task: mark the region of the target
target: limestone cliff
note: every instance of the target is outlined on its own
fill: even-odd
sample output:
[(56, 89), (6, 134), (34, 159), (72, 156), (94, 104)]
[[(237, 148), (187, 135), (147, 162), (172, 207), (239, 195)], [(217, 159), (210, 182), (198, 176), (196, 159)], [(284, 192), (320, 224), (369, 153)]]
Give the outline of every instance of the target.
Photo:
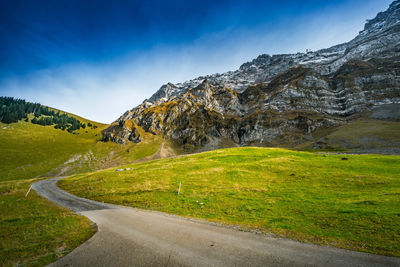
[[(188, 150), (209, 149), (227, 146), (242, 145), (295, 146), (315, 139), (318, 130), (333, 128), (350, 122), (356, 118), (378, 109), (385, 105), (400, 105), (400, 1), (394, 1), (387, 11), (379, 13), (377, 17), (367, 22), (363, 31), (350, 42), (313, 52), (271, 56), (263, 54), (250, 62), (245, 63), (236, 71), (202, 77), (179, 84), (166, 83), (151, 98), (124, 114), (109, 128), (103, 132), (104, 139), (114, 141), (122, 144), (130, 141), (139, 142), (140, 138), (135, 127), (141, 127), (148, 132), (161, 135)], [(132, 127), (124, 127), (125, 121), (133, 121)]]

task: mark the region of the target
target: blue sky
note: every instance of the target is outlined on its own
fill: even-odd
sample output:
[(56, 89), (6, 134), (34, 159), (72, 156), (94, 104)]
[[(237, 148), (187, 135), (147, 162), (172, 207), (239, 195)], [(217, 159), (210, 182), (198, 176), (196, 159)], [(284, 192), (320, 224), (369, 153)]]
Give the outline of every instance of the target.
[(0, 95), (17, 97), (65, 110), (96, 121), (110, 123), (128, 109), (132, 108), (151, 96), (163, 84), (169, 82), (181, 82), (198, 76), (237, 69), (241, 64), (265, 53), (270, 54), (303, 52), (307, 49), (315, 50), (351, 40), (363, 27), (366, 20), (374, 17), (378, 12), (386, 10), (392, 0), (337, 0), (269, 1), (247, 0), (191, 1), (177, 0), (173, 1), (81, 0), (0, 0)]

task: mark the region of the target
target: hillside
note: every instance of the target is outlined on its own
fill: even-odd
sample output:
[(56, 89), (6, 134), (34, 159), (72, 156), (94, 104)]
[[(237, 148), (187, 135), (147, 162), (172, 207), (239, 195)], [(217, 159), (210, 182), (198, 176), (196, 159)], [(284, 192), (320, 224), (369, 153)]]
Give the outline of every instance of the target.
[[(111, 169), (77, 176), (60, 181), (60, 186), (73, 194), (94, 200), (134, 207), (156, 210), (191, 217), (205, 219), (237, 226), (243, 229), (273, 234), (298, 240), (380, 254), (400, 256), (400, 220), (398, 220), (400, 204), (400, 182), (398, 174), (400, 170), (400, 156), (364, 155), (327, 155), (272, 148), (232, 148), (207, 152), (187, 156), (153, 161), (124, 166), (124, 172)], [(177, 195), (180, 182), (182, 187)]]
[[(343, 126), (358, 122), (360, 118), (379, 129), (383, 122), (390, 121), (394, 128), (399, 128), (400, 114), (392, 111), (400, 109), (400, 1), (394, 1), (387, 10), (366, 23), (364, 30), (350, 42), (313, 52), (270, 56), (262, 55), (251, 61), (243, 64), (238, 70), (229, 72), (201, 77), (179, 84), (165, 84), (150, 98), (137, 107), (126, 112), (109, 128), (103, 131), (103, 139), (121, 143), (140, 142), (136, 130), (137, 126), (150, 133), (161, 136), (187, 151), (199, 151), (225, 147), (255, 145), (261, 146), (329, 148), (321, 144), (326, 136), (321, 135), (324, 131), (327, 136), (343, 129)], [(335, 149), (354, 152), (367, 152), (373, 149), (378, 153), (396, 153), (400, 143), (400, 134), (395, 131), (393, 136), (375, 132), (375, 136), (368, 136), (366, 132), (362, 138), (376, 140), (376, 135), (380, 136), (380, 141), (375, 142), (375, 147), (370, 147), (368, 142), (347, 139), (334, 145)], [(129, 121), (130, 127), (124, 126)], [(380, 142), (383, 150), (379, 150)]]
[[(166, 151), (170, 151), (167, 144), (162, 142), (158, 137), (143, 132), (141, 144), (129, 144), (124, 146), (111, 142), (101, 142), (101, 131), (109, 125), (91, 121), (81, 117), (52, 108), (42, 106), (44, 113), (51, 111), (61, 115), (53, 118), (70, 118), (69, 121), (79, 121), (79, 126), (86, 125), (76, 129), (66, 130), (72, 125), (67, 123), (64, 130), (55, 124), (49, 125), (43, 125), (32, 123), (33, 119), (49, 118), (51, 115), (27, 113), (22, 112), (18, 116), (14, 116), (16, 122), (0, 123), (0, 215), (0, 266), (43, 266), (54, 261), (63, 256), (92, 236), (96, 231), (96, 227), (86, 218), (76, 215), (72, 211), (59, 207), (37, 195), (32, 189), (26, 197), (31, 184), (45, 177), (75, 174), (130, 163), (147, 157), (156, 158)], [(15, 106), (6, 112), (13, 115), (16, 110), (23, 111), (23, 105)]]
[(29, 121), (21, 120), (16, 123), (5, 124), (0, 122), (0, 160), (1, 164), (0, 173), (0, 180), (6, 180), (23, 179), (39, 177), (47, 177), (59, 175), (66, 175), (80, 172), (91, 171), (98, 169), (125, 164), (155, 154), (160, 148), (161, 140), (151, 135), (146, 135), (142, 143), (138, 144), (131, 144), (124, 146), (110, 142), (101, 142), (101, 131), (108, 127), (108, 125), (95, 122), (82, 118), (72, 114), (67, 114), (70, 116), (89, 126), (75, 130), (72, 133), (65, 130), (57, 129), (52, 125), (45, 126), (29, 122), (35, 117), (31, 113), (28, 117)]

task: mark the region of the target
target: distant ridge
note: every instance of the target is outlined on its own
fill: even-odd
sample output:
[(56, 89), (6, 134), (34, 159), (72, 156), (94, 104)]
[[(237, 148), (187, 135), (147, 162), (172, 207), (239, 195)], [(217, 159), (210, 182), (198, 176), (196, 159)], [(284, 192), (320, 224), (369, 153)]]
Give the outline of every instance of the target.
[[(160, 135), (188, 151), (205, 150), (229, 146), (255, 145), (296, 147), (309, 142), (309, 147), (320, 148), (327, 148), (328, 144), (324, 144), (322, 132), (328, 129), (333, 130), (342, 125), (350, 124), (358, 118), (370, 119), (375, 110), (380, 109), (380, 120), (398, 121), (400, 118), (391, 116), (390, 111), (400, 107), (400, 1), (394, 1), (386, 11), (380, 13), (373, 19), (367, 21), (363, 30), (351, 41), (328, 48), (305, 53), (274, 55), (261, 55), (252, 61), (242, 64), (238, 70), (196, 78), (192, 80), (176, 84), (168, 83), (164, 85), (150, 98), (135, 108), (124, 113), (116, 122), (103, 132), (104, 138), (118, 143), (139, 142), (138, 128), (142, 128), (147, 132)], [(397, 145), (395, 139), (383, 146), (392, 147)], [(351, 148), (352, 144), (342, 144), (342, 149)]]

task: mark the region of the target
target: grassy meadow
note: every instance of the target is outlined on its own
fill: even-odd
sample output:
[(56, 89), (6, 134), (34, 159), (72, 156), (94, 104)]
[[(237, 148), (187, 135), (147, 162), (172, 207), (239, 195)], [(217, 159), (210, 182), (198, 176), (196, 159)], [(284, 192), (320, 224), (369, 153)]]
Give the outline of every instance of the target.
[[(66, 254), (89, 238), (95, 231), (89, 220), (84, 217), (78, 216), (71, 211), (60, 207), (39, 196), (32, 189), (27, 198), (24, 196), (32, 183), (39, 180), (39, 177), (47, 177), (80, 173), (132, 162), (152, 155), (158, 151), (161, 141), (154, 136), (148, 135), (142, 143), (123, 146), (110, 142), (106, 143), (99, 141), (101, 137), (101, 131), (108, 125), (92, 122), (97, 128), (86, 127), (77, 131), (73, 134), (57, 129), (52, 126), (43, 126), (21, 121), (17, 123), (7, 124), (0, 123), (0, 266), (43, 266)], [(90, 121), (77, 117), (82, 122), (88, 123)]]
[[(186, 156), (125, 165), (133, 169), (117, 172), (112, 169), (77, 175), (59, 182), (60, 187), (74, 194), (95, 200), (160, 211), (189, 217), (200, 218), (232, 225), (237, 225), (244, 229), (251, 229), (297, 240), (386, 255), (400, 256), (400, 156), (364, 155), (329, 155), (268, 148), (230, 148)], [(176, 194), (181, 181), (181, 194)]]
[[(144, 157), (149, 156), (157, 152), (161, 142), (157, 137), (148, 134), (145, 141), (138, 144), (131, 144), (124, 146), (110, 142), (101, 142), (101, 130), (105, 129), (108, 125), (91, 122), (99, 127), (95, 129), (89, 128), (78, 130), (73, 134), (61, 130), (55, 129), (51, 126), (43, 126), (34, 124), (27, 122), (21, 121), (17, 123), (7, 124), (0, 123), (0, 181), (5, 180), (28, 179), (36, 177), (44, 177), (73, 174), (73, 173), (91, 171), (98, 169), (125, 164)], [(81, 118), (80, 121), (87, 122)]]
[(25, 199), (25, 195), (31, 183), (37, 181), (37, 179), (26, 179), (28, 180), (8, 181), (0, 181), (0, 266), (44, 266), (56, 260), (71, 251), (92, 236), (97, 230), (86, 217), (79, 216), (67, 209), (59, 207), (36, 194), (33, 189)]

